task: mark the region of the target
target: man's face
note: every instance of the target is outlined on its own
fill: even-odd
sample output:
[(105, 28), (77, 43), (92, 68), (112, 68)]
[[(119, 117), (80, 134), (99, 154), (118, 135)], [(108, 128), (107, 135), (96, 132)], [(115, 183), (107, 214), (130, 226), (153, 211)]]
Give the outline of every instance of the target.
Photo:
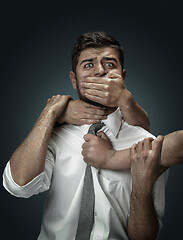
[(89, 100), (84, 96), (84, 91), (82, 87), (82, 83), (85, 82), (88, 77), (93, 77), (100, 78), (104, 77), (109, 73), (111, 72), (116, 73), (121, 75), (123, 74), (121, 65), (119, 59), (117, 50), (113, 48), (107, 47), (103, 47), (101, 48), (89, 48), (82, 51), (79, 57), (77, 66), (76, 67), (76, 73), (75, 75), (72, 71), (70, 74), (71, 79), (74, 89), (77, 89), (79, 98), (85, 101), (95, 105), (99, 105), (96, 103), (92, 102)]

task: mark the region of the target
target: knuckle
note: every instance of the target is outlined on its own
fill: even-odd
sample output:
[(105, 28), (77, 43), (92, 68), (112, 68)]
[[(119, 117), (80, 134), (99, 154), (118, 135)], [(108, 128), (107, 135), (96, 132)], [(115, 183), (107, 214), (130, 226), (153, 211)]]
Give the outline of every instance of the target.
[(109, 92), (106, 92), (105, 95), (105, 97), (109, 97)]
[(143, 153), (143, 158), (146, 160), (148, 157), (148, 153), (144, 152), (146, 153)]
[(62, 95), (59, 95), (57, 96), (64, 100), (68, 99), (68, 96), (64, 95), (60, 96)]
[(104, 86), (105, 90), (109, 90), (109, 85), (105, 84), (107, 85)]

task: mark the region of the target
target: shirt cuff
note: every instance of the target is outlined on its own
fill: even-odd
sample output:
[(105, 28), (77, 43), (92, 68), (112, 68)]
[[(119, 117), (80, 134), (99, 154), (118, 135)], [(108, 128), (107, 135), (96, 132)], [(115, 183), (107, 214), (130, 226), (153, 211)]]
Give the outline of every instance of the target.
[(20, 185), (16, 184), (12, 177), (10, 166), (10, 163), (8, 162), (4, 171), (3, 176), (3, 185), (6, 190), (12, 195), (17, 197), (28, 198), (41, 192), (48, 190), (49, 187), (44, 184), (44, 177), (45, 173), (43, 172), (41, 173), (28, 183), (27, 184), (23, 186), (18, 186)]

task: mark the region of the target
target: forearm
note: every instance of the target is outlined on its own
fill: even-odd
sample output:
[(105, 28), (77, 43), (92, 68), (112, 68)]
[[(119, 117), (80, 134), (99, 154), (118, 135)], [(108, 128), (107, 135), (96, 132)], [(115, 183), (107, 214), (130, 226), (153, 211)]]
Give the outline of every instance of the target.
[[(106, 155), (102, 154), (96, 154), (96, 152), (101, 152), (99, 143), (97, 142), (89, 153), (89, 155), (86, 154), (85, 158), (86, 162), (90, 163), (92, 166), (102, 168), (119, 171), (129, 169), (131, 168), (131, 156), (130, 154), (131, 148), (116, 151), (110, 147), (103, 150), (103, 152)], [(183, 130), (175, 132), (169, 134), (164, 137), (164, 139), (161, 152), (160, 162), (161, 166), (165, 167), (166, 168), (171, 166), (174, 165), (183, 163)], [(104, 156), (100, 161), (98, 156)], [(154, 140), (152, 143), (153, 144)]]
[(131, 151), (131, 167), (132, 185), (132, 189), (130, 203), (130, 214), (128, 224), (128, 234), (130, 239), (141, 240), (156, 240), (159, 230), (159, 223), (156, 211), (154, 205), (154, 199), (156, 194), (153, 194), (154, 183), (157, 181), (158, 177), (162, 174), (165, 169), (163, 169), (160, 163), (160, 159), (163, 141), (163, 137), (159, 135), (154, 141), (152, 145), (151, 143), (152, 139), (147, 138), (132, 146)]
[[(183, 130), (179, 131), (173, 132), (164, 137), (161, 154), (160, 163), (163, 167), (169, 167), (173, 165), (182, 164), (183, 162)], [(108, 165), (109, 168), (115, 170), (119, 170), (130, 169), (131, 167), (130, 148), (129, 149), (119, 150), (121, 151), (116, 151), (111, 160), (110, 165)]]
[(24, 185), (29, 182), (35, 177), (44, 171), (45, 165), (45, 161), (48, 144), (55, 120), (54, 119), (53, 113), (43, 110), (39, 118), (34, 126), (32, 130), (27, 137), (23, 142), (15, 151), (12, 156), (10, 160), (10, 164), (12, 176), (15, 182), (20, 186)]
[[(131, 165), (130, 154), (130, 148), (127, 149), (115, 151), (114, 152), (112, 156), (106, 164), (105, 168), (108, 169), (118, 171), (126, 170), (130, 169)], [(103, 166), (102, 167), (103, 169)]]
[(131, 205), (130, 210), (130, 214), (128, 222), (128, 233), (129, 239), (134, 240), (132, 239), (139, 240), (156, 240), (159, 229), (159, 223), (156, 212), (154, 206), (153, 200), (152, 193), (148, 193), (148, 194), (144, 193), (144, 188), (141, 192), (141, 193), (136, 190), (133, 189), (131, 195), (131, 199), (130, 203)]
[(126, 91), (125, 95), (125, 103), (124, 100), (124, 96), (119, 102), (119, 106), (123, 116), (124, 120), (131, 125), (133, 125), (140, 126), (148, 131), (150, 130), (150, 126), (149, 119), (147, 114), (137, 103), (130, 92), (128, 91)]
[(179, 164), (183, 163), (183, 130), (179, 131), (173, 132), (165, 136), (164, 138), (161, 155), (161, 165), (165, 166), (166, 167), (170, 167), (170, 166)]

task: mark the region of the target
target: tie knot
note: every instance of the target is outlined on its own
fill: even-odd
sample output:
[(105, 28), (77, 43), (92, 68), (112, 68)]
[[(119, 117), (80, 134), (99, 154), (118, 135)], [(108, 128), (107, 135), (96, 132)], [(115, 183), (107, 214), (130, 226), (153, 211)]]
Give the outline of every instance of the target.
[(105, 124), (103, 122), (99, 121), (97, 123), (93, 124), (89, 127), (88, 133), (91, 134), (96, 135), (97, 131), (99, 131)]

